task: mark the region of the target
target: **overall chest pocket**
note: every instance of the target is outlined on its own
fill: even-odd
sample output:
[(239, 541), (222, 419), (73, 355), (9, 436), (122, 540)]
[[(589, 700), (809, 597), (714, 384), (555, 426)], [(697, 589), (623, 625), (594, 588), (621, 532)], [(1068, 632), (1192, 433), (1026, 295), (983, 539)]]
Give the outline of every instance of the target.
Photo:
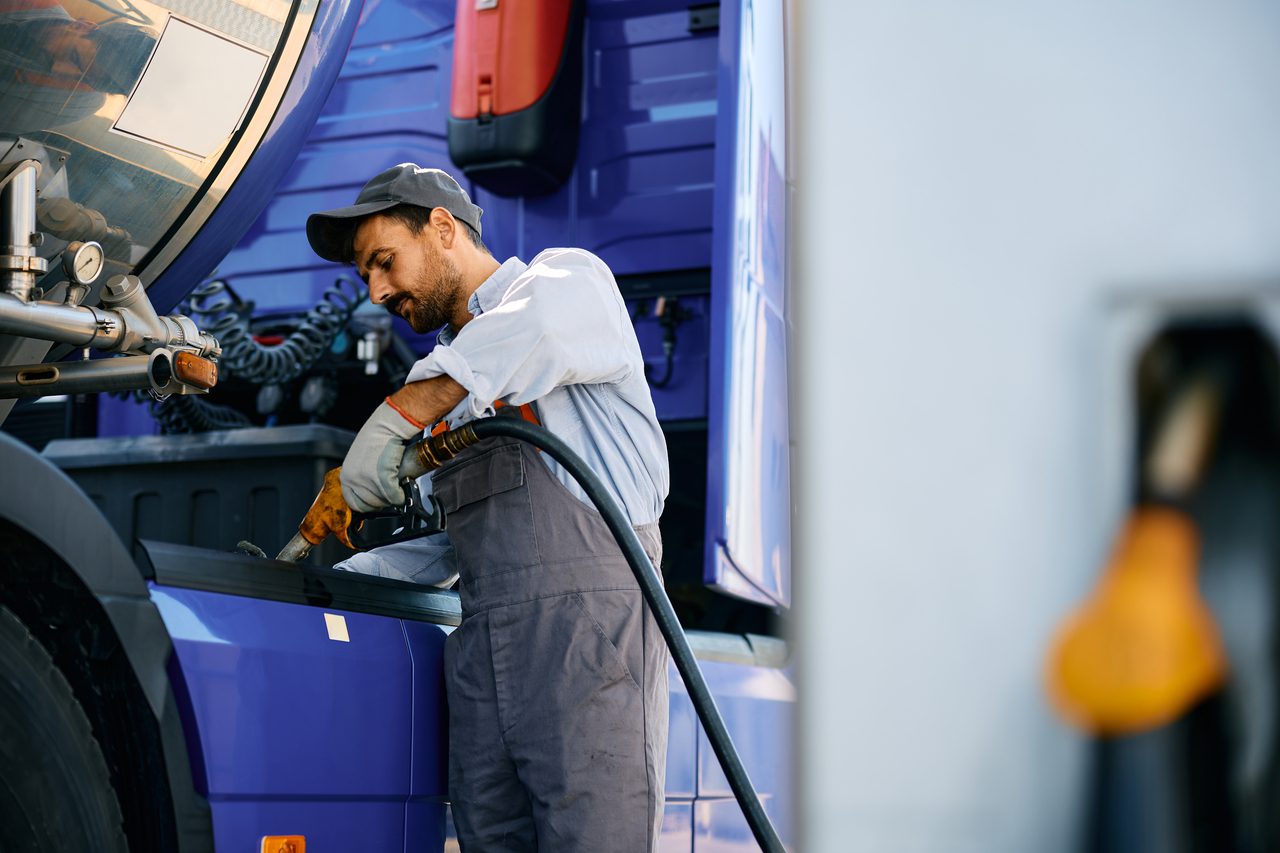
[(446, 512), (448, 532), (458, 559), (460, 573), (464, 581), (539, 563), (530, 494), (526, 484), (525, 462), (519, 446), (511, 444), (497, 447), (436, 473), (433, 479), (433, 491)]

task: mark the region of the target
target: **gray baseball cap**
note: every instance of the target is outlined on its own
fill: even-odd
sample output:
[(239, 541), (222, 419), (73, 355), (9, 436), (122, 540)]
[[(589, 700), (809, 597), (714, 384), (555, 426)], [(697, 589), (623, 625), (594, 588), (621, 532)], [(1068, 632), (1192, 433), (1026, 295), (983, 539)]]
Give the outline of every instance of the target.
[(439, 169), (420, 167), (412, 163), (403, 163), (381, 172), (365, 184), (352, 206), (310, 214), (306, 224), (306, 233), (311, 246), (320, 257), (331, 261), (348, 262), (352, 259), (346, 256), (354, 231), (365, 216), (386, 210), (400, 204), (412, 204), (429, 210), (438, 207), (448, 210), (455, 218), (466, 223), (480, 233), (482, 210), (472, 202), (467, 194), (452, 176)]

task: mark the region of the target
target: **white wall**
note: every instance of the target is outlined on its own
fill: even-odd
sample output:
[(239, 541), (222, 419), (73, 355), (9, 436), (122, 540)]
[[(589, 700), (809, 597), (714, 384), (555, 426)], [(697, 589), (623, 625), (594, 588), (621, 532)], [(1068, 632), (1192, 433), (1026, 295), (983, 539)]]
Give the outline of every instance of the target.
[(1123, 504), (1123, 402), (1104, 389), (1121, 389), (1115, 294), (1146, 301), (1170, 290), (1210, 295), (1221, 288), (1261, 288), (1280, 280), (1280, 6), (1266, 3), (950, 2), (797, 0), (792, 151), (795, 186), (793, 310), (797, 645), (801, 661), (801, 817), (806, 851), (1045, 851), (1074, 849), (1081, 839), (1086, 756), (1082, 741), (1053, 718), (1041, 691), (1041, 666), (1048, 639), (1060, 619), (1091, 585)]

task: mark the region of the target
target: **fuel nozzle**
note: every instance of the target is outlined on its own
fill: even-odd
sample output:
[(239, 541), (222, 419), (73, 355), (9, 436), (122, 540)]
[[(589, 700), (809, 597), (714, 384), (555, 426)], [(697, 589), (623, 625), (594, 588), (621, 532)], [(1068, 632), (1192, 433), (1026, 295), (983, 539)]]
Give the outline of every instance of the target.
[[(313, 547), (320, 545), (331, 535), (336, 535), (344, 545), (355, 550), (359, 550), (350, 537), (354, 524), (357, 530), (360, 522), (346, 502), (341, 491), (341, 466), (326, 473), (322, 487), (295, 534), (277, 556), (280, 561), (297, 562), (305, 558)], [(402, 458), (399, 474), (402, 482), (409, 482), (439, 467), (478, 441), (473, 424), (466, 424), (456, 429), (423, 439), (407, 447)]]
[(1180, 506), (1194, 493), (1204, 475), (1221, 415), (1224, 391), (1219, 373), (1207, 369), (1186, 379), (1157, 425), (1154, 443), (1143, 461), (1142, 499), (1129, 513), (1104, 570), (1091, 596), (1062, 624), (1047, 663), (1047, 684), (1052, 701), (1065, 718), (1097, 734), (1116, 735), (1148, 730), (1172, 720), (1219, 686), (1227, 675), (1227, 658), (1216, 623), (1197, 587), (1200, 538), (1195, 521)]
[(349, 548), (355, 549), (347, 532), (353, 521), (353, 514), (341, 492), (341, 466), (326, 472), (322, 487), (300, 524), (298, 530), (277, 556), (277, 560), (288, 562), (297, 562), (305, 558), (313, 547), (320, 545), (331, 535), (335, 535)]

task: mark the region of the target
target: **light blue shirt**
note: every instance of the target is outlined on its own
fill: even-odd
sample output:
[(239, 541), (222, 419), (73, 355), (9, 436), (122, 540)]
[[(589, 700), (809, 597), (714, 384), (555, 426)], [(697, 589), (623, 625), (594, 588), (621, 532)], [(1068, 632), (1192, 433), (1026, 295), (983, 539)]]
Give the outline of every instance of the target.
[[(495, 399), (514, 406), (531, 402), (541, 423), (574, 450), (601, 478), (634, 527), (659, 520), (669, 487), (667, 447), (655, 413), (633, 325), (612, 273), (597, 256), (580, 249), (548, 249), (526, 264), (516, 258), (509, 259), (471, 295), (468, 308), (473, 318), (454, 335), (447, 328), (440, 333), (436, 347), (410, 370), (406, 383), (448, 374), (468, 391), (468, 396), (445, 418), (451, 428), (493, 413)], [(341, 568), (421, 583), (450, 584), (457, 574), (446, 533), (359, 554), (337, 565)], [(578, 499), (590, 505), (584, 492), (557, 462), (541, 455), (551, 471)]]

